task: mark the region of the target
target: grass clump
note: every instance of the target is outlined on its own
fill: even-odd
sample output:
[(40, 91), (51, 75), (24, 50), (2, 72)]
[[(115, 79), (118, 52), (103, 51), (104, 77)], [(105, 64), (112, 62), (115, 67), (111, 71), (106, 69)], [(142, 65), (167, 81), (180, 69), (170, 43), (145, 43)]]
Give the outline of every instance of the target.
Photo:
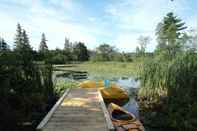
[(65, 82), (62, 81), (58, 82), (55, 86), (55, 92), (60, 96), (63, 94), (66, 89), (71, 88), (75, 88), (79, 87), (79, 85), (78, 87), (79, 83), (75, 81), (69, 81)]
[[(164, 129), (168, 128), (178, 130), (195, 130), (197, 123), (197, 82), (197, 53), (182, 53), (177, 56), (172, 60), (168, 60), (168, 61), (160, 59), (154, 59), (148, 62), (145, 62), (143, 69), (141, 73), (142, 79), (142, 87), (139, 92), (140, 104), (142, 108), (142, 112), (145, 113), (145, 121), (149, 122), (149, 124), (153, 123), (155, 125)], [(155, 115), (149, 115), (153, 113)]]

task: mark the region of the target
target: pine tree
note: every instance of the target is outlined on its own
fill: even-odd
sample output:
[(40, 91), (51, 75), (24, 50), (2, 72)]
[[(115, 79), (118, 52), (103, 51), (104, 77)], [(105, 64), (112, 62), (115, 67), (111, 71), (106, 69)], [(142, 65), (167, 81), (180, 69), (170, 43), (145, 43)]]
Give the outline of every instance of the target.
[(33, 59), (33, 51), (30, 45), (28, 35), (27, 35), (25, 30), (21, 28), (20, 24), (17, 25), (17, 30), (15, 40), (15, 46), (14, 51), (15, 51), (17, 56), (19, 57), (20, 61), (25, 62), (23, 63), (28, 63), (28, 61), (32, 61)]
[(171, 12), (164, 17), (163, 21), (158, 24), (156, 31), (157, 40), (158, 42), (157, 51), (167, 51), (169, 55), (174, 56), (181, 48), (181, 46), (179, 42), (179, 39), (181, 39), (181, 31), (182, 31), (187, 28), (185, 25), (185, 23), (180, 19), (175, 16), (173, 16), (175, 15)]
[(16, 34), (14, 44), (15, 42), (15, 48), (16, 50), (21, 48), (21, 44), (23, 43), (22, 40), (22, 29), (20, 24), (18, 22), (17, 27)]
[(9, 46), (8, 45), (3, 38), (0, 38), (0, 51), (4, 51), (9, 50)]
[(48, 47), (46, 41), (47, 41), (44, 33), (43, 33), (41, 37), (41, 40), (39, 48), (39, 52), (44, 53), (46, 53), (48, 51)]
[(22, 35), (22, 42), (24, 46), (23, 48), (29, 51), (32, 51), (32, 49), (30, 45), (28, 35), (27, 35), (25, 30), (23, 28)]

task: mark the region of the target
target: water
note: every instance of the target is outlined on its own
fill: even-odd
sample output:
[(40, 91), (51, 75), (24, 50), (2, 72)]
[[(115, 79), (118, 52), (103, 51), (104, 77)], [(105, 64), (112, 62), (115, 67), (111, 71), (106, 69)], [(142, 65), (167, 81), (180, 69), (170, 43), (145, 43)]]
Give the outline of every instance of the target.
[(123, 77), (122, 77), (118, 79), (113, 82), (120, 86), (124, 89), (129, 93), (129, 98), (130, 96), (129, 102), (124, 105), (123, 108), (132, 113), (138, 118), (139, 118), (139, 107), (135, 99), (136, 93), (137, 95), (137, 90), (138, 90), (140, 85), (140, 81), (130, 77), (131, 78)]
[[(96, 74), (94, 74), (95, 76), (88, 74), (88, 72), (82, 72), (83, 74), (87, 74), (85, 75), (81, 75), (80, 72), (69, 71), (70, 74), (67, 74), (67, 72), (59, 72), (58, 74), (60, 73), (59, 77), (57, 78), (57, 73), (58, 72), (54, 73), (54, 77), (59, 81), (65, 81), (63, 82), (72, 81), (76, 81), (80, 82), (88, 79), (91, 80), (109, 80), (109, 81), (118, 85), (128, 92), (130, 100), (129, 98), (129, 102), (122, 106), (123, 108), (132, 113), (138, 118), (140, 117), (139, 114), (139, 107), (137, 101), (135, 99), (140, 86), (140, 81), (133, 77), (128, 77), (124, 76), (120, 77), (114, 77), (104, 76), (100, 76)], [(145, 129), (148, 131), (159, 131), (159, 129), (152, 128), (145, 126)], [(75, 78), (74, 78), (75, 76), (80, 76)], [(72, 74), (75, 73), (74, 75)], [(75, 75), (76, 74), (78, 75)], [(107, 83), (108, 85), (108, 82)]]
[[(127, 77), (123, 76), (124, 77), (116, 78), (116, 77), (109, 79), (109, 82), (116, 83), (114, 84), (118, 85), (128, 92), (129, 96), (129, 102), (124, 105), (123, 108), (132, 113), (138, 118), (139, 118), (139, 107), (135, 99), (138, 90), (140, 85), (140, 81), (135, 79), (136, 78), (131, 77)], [(79, 76), (78, 79), (76, 79), (72, 76), (75, 76), (74, 73), (76, 74), (75, 72), (69, 71), (70, 74), (66, 73), (62, 73), (59, 75), (57, 75), (61, 78), (57, 78), (66, 81), (71, 81), (75, 80), (78, 81), (82, 81), (87, 79), (96, 80), (101, 79), (103, 78), (98, 78), (98, 76), (90, 76), (86, 71), (84, 76), (84, 71), (83, 73), (82, 71), (83, 75), (81, 75), (79, 71), (77, 75)], [(102, 79), (106, 79), (106, 80), (108, 79), (104, 78)], [(81, 76), (82, 76), (83, 77), (79, 77)], [(108, 82), (107, 80), (106, 82)]]

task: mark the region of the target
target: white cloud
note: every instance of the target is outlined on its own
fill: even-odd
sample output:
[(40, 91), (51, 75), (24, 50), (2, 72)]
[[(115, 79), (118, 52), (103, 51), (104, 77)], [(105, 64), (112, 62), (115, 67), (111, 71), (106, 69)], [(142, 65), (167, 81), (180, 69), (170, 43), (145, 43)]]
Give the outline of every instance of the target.
[(157, 25), (163, 18), (168, 12), (172, 11), (179, 16), (182, 17), (185, 12), (185, 11), (189, 11), (189, 6), (187, 1), (185, 0), (181, 0), (173, 2), (169, 0), (118, 0), (120, 1), (113, 2), (107, 6), (105, 10), (109, 17), (115, 21), (116, 21), (117, 28), (119, 28), (120, 33), (119, 33), (114, 41), (117, 41), (116, 45), (123, 50), (127, 50), (134, 51), (137, 45), (137, 39), (140, 35), (144, 35), (149, 36), (153, 39), (150, 45), (148, 45), (148, 51), (153, 51), (156, 46), (155, 35), (155, 30)]
[(22, 26), (26, 29), (29, 35), (32, 46), (37, 49), (40, 41), (41, 33), (45, 31), (48, 42), (48, 46), (53, 49), (57, 47), (62, 48), (63, 46), (65, 36), (70, 38), (71, 41), (81, 41), (87, 43), (88, 48), (92, 49), (99, 45), (100, 43), (107, 42), (114, 45), (122, 51), (134, 51), (137, 45), (137, 38), (141, 35), (151, 36), (153, 42), (148, 46), (148, 50), (151, 51), (155, 48), (156, 43), (154, 39), (155, 38), (154, 34), (157, 23), (161, 21), (164, 15), (170, 11), (174, 11), (177, 15), (186, 19), (187, 25), (191, 25), (193, 26), (196, 24), (197, 16), (192, 14), (186, 18), (185, 13), (188, 13), (192, 10), (188, 4), (187, 0), (179, 0), (172, 2), (168, 0), (113, 0), (109, 1), (108, 5), (103, 6), (102, 12), (104, 9), (106, 11), (102, 14), (96, 10), (90, 10), (86, 7), (91, 6), (96, 6), (94, 5), (83, 5), (83, 2), (76, 1), (70, 0), (50, 0), (46, 1), (32, 0), (20, 0), (22, 1), (14, 0), (10, 1), (6, 4), (7, 0), (2, 0), (0, 7), (0, 18), (2, 18), (0, 22), (0, 36), (4, 37), (9, 43), (13, 43), (14, 36), (17, 22), (20, 22)]
[[(36, 1), (32, 3), (30, 4), (32, 4), (26, 12), (28, 15), (21, 17), (16, 16), (15, 13), (18, 13), (17, 11), (14, 10), (10, 12), (0, 12), (0, 18), (2, 18), (0, 26), (2, 34), (0, 34), (2, 37), (6, 39), (9, 43), (9, 44), (13, 45), (13, 42), (16, 30), (16, 26), (17, 22), (19, 22), (27, 32), (29, 36), (31, 44), (34, 48), (35, 49), (37, 49), (39, 45), (40, 41), (41, 34), (44, 32), (46, 35), (48, 42), (48, 44), (49, 48), (53, 49), (57, 47), (59, 48), (63, 48), (64, 42), (64, 38), (67, 37), (72, 41), (81, 41), (90, 44), (90, 43), (93, 44), (97, 43), (96, 37), (94, 36), (93, 31), (91, 32), (87, 30), (87, 28), (80, 24), (71, 22), (69, 22), (73, 19), (68, 15), (63, 14), (64, 10), (56, 10), (50, 7), (46, 7), (41, 4), (40, 2)], [(65, 0), (67, 1), (62, 1), (60, 5), (67, 8), (67, 9), (71, 10), (72, 7), (74, 7), (69, 0)], [(59, 4), (57, 0), (51, 0), (52, 4)], [(29, 2), (28, 4), (22, 1), (19, 3), (24, 5), (29, 6)], [(22, 13), (23, 12), (19, 12), (21, 15)]]

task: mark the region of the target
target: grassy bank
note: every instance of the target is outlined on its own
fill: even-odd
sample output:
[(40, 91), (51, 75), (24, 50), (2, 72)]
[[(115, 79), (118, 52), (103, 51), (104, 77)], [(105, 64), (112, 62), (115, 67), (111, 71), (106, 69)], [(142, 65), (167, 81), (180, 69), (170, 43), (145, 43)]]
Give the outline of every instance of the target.
[(87, 71), (90, 77), (92, 77), (92, 79), (111, 79), (125, 76), (129, 77), (133, 76), (137, 76), (137, 72), (140, 66), (140, 62), (84, 62), (86, 63), (75, 64), (57, 65), (54, 66), (56, 70), (64, 71), (68, 70), (83, 71)]
[[(65, 74), (65, 72), (67, 72), (66, 74), (71, 71), (78, 71), (87, 72), (89, 77), (89, 79), (96, 80), (100, 80), (107, 79), (111, 80), (116, 79), (122, 77), (137, 77), (138, 71), (140, 67), (142, 62), (138, 61), (134, 62), (87, 62), (75, 64), (70, 64), (54, 65), (54, 74)], [(66, 76), (62, 76), (64, 77), (56, 77), (55, 83), (56, 83), (55, 89), (58, 94), (62, 94), (66, 88), (73, 88), (78, 87), (78, 85), (80, 81), (76, 81), (71, 79), (67, 79)]]

